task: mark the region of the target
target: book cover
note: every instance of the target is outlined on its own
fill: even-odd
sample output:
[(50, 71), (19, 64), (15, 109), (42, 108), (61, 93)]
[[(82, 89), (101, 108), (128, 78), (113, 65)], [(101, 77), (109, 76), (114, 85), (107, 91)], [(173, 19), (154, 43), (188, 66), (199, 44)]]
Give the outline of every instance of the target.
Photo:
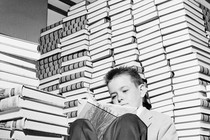
[(85, 100), (80, 100), (81, 106), (79, 107), (78, 114), (78, 118), (84, 118), (90, 120), (97, 132), (97, 135), (100, 140), (106, 129), (110, 124), (113, 120), (122, 115), (126, 113), (135, 113), (137, 109), (138, 108), (131, 107), (127, 107), (118, 105), (110, 104), (104, 104)]

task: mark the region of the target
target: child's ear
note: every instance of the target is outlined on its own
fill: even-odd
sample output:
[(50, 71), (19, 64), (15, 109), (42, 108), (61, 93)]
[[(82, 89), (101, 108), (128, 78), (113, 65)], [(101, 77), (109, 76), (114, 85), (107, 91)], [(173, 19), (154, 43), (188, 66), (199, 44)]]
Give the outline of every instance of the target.
[(147, 86), (146, 88), (145, 84), (141, 84), (140, 86), (139, 84), (139, 89), (141, 93), (141, 97), (143, 98), (147, 92)]

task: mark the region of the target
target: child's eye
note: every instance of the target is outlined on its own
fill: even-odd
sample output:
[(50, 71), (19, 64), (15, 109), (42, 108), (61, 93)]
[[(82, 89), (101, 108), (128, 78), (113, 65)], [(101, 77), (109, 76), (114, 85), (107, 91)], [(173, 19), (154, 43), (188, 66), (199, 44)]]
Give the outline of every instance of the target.
[(129, 90), (124, 90), (121, 92), (125, 93)]

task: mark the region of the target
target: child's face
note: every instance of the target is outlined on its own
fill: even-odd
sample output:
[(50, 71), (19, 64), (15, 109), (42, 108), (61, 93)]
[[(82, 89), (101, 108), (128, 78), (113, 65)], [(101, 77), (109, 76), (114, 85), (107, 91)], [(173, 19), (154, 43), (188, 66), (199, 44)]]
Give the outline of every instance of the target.
[(121, 74), (121, 75), (114, 77), (108, 84), (108, 88), (112, 98), (113, 103), (116, 104), (124, 105), (129, 106), (137, 107), (142, 106), (142, 100), (145, 94), (143, 90), (141, 89), (143, 85), (136, 86), (132, 81), (131, 76), (127, 74)]

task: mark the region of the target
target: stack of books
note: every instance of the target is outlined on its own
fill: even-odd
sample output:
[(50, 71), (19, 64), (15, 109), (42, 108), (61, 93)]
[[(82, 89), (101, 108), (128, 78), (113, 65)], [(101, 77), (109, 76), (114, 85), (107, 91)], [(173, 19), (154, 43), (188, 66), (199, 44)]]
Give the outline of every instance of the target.
[(60, 42), (61, 34), (62, 36), (61, 32), (63, 25), (62, 26), (62, 21), (60, 21), (47, 27), (42, 29), (41, 31), (40, 38), (39, 40), (40, 44), (37, 48), (41, 55), (40, 59), (37, 62), (37, 77), (39, 78), (40, 82), (39, 89), (49, 92), (53, 94), (59, 94), (59, 82), (60, 74), (61, 62), (61, 58), (60, 49), (58, 45)]
[(115, 66), (125, 65), (127, 63), (132, 64), (130, 65), (136, 64), (137, 66), (141, 66), (138, 60), (139, 53), (136, 41), (136, 35), (135, 28), (133, 23), (132, 8), (132, 1), (130, 0), (123, 0), (125, 1), (119, 0), (111, 0), (110, 2), (109, 0), (110, 12), (111, 25), (112, 33), (112, 39), (111, 37), (112, 47), (114, 52), (114, 56)]
[(139, 57), (139, 61), (140, 61), (144, 70), (144, 75), (147, 80), (148, 90), (149, 97), (152, 104), (152, 109), (169, 115), (169, 116), (173, 117), (173, 111), (174, 107), (172, 99), (173, 95), (171, 82), (171, 78), (173, 75), (171, 71), (170, 66), (166, 57), (166, 53), (164, 47), (163, 48), (161, 29), (159, 25), (160, 24), (159, 19), (157, 6), (154, 0), (144, 1), (134, 1), (132, 9), (132, 13), (134, 18), (134, 24), (136, 27), (136, 32), (137, 32), (136, 36), (138, 45), (138, 49), (140, 53)]
[(87, 98), (90, 93), (90, 89), (89, 91), (91, 81), (92, 73), (92, 63), (90, 58), (89, 45), (89, 35), (87, 21), (87, 1), (83, 1), (69, 8), (68, 17), (64, 18), (63, 21), (64, 27), (63, 32), (67, 27), (67, 34), (61, 38), (61, 43), (59, 46), (61, 50), (61, 57), (62, 61), (61, 68), (61, 74), (59, 87), (60, 89), (60, 93), (65, 99), (65, 103), (64, 114), (67, 115), (69, 123), (73, 122), (77, 117), (77, 113), (78, 107), (77, 108), (78, 99)]
[(4, 35), (0, 35), (0, 89), (3, 88), (7, 88), (24, 84), (31, 87), (36, 88), (39, 86), (39, 81), (36, 75), (36, 61), (40, 58), (40, 54), (38, 53), (37, 48), (38, 44), (37, 44), (23, 40), (8, 36)]
[(111, 48), (111, 31), (110, 24), (109, 11), (108, 0), (99, 0), (101, 1), (96, 1), (88, 5), (87, 4), (88, 14), (87, 16), (88, 20), (89, 30), (90, 34), (89, 38), (90, 44), (89, 49), (90, 51), (91, 61), (93, 65), (92, 81), (90, 87), (91, 91), (92, 90), (96, 100), (101, 101), (110, 101), (110, 97), (107, 88), (105, 91), (104, 89), (106, 85), (104, 81), (104, 75), (114, 66), (112, 54), (113, 52)]
[(157, 4), (158, 11), (162, 38), (163, 38), (163, 42), (162, 42), (166, 52), (166, 56), (169, 61), (171, 70), (174, 75), (172, 78), (172, 83), (174, 98), (173, 96), (174, 110), (174, 119), (178, 134), (180, 139), (185, 139), (200, 138), (209, 137), (209, 131), (210, 127), (209, 122), (209, 102), (207, 99), (206, 90), (205, 86), (210, 83), (210, 72), (209, 74), (210, 66), (210, 50), (208, 47), (208, 39), (206, 36), (205, 27), (203, 19), (203, 15), (202, 10), (199, 5), (196, 1), (184, 0), (178, 0), (176, 1), (169, 1), (162, 3)]
[(0, 133), (1, 131), (0, 139), (28, 139), (30, 138), (37, 139), (61, 139), (68, 135), (67, 134), (68, 127), (67, 118), (63, 113), (64, 103), (64, 97), (57, 95), (51, 94), (47, 92), (29, 87), (25, 86), (19, 86), (11, 88), (7, 88), (0, 90)]

